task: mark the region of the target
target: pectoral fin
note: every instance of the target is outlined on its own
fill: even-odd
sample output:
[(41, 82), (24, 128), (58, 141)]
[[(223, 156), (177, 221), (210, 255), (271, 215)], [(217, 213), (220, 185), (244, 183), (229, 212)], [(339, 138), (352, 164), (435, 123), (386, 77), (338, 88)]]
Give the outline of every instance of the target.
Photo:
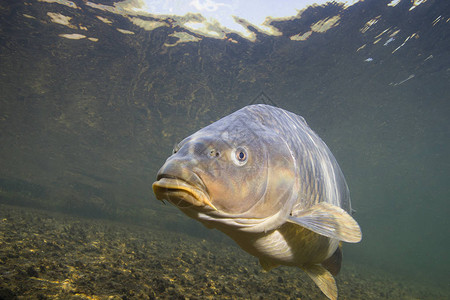
[(301, 267), (309, 276), (327, 297), (332, 300), (336, 300), (338, 295), (337, 287), (333, 276), (326, 269), (319, 265), (312, 265), (305, 267)]
[(362, 234), (359, 226), (355, 220), (345, 211), (341, 208), (331, 204), (323, 202), (315, 205), (308, 209), (295, 212), (288, 219), (288, 221), (304, 227), (316, 233), (345, 242), (356, 243), (362, 239)]

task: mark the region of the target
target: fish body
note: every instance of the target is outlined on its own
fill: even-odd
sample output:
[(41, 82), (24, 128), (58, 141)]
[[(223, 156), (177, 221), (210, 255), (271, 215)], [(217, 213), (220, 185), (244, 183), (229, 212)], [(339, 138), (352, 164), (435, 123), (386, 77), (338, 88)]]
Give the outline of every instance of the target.
[(245, 251), (257, 257), (265, 271), (280, 265), (300, 267), (310, 276), (328, 298), (337, 300), (337, 288), (333, 276), (339, 272), (342, 258), (340, 242), (358, 243), (362, 237), (360, 227), (351, 216), (352, 211), (349, 192), (344, 176), (336, 160), (324, 142), (309, 127), (302, 117), (282, 109), (267, 105), (249, 105), (194, 133), (176, 146), (173, 153), (159, 171), (153, 187), (157, 199), (169, 201), (189, 216), (201, 222), (209, 228), (216, 228), (229, 236)]

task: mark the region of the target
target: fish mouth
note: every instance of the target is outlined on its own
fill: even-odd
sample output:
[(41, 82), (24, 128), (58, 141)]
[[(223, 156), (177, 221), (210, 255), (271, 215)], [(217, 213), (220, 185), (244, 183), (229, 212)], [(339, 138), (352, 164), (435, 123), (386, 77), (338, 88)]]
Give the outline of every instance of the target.
[(201, 189), (182, 179), (172, 176), (163, 174), (158, 176), (158, 180), (152, 184), (152, 187), (157, 199), (163, 201), (161, 200), (166, 200), (180, 208), (187, 208), (192, 206), (203, 207), (208, 206), (215, 210), (218, 210), (211, 202), (208, 194)]

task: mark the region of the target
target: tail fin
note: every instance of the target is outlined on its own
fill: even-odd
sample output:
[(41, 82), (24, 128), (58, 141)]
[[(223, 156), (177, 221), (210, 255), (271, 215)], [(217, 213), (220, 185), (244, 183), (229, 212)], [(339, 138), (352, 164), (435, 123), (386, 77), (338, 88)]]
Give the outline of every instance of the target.
[(309, 265), (302, 268), (309, 276), (326, 296), (331, 300), (337, 300), (338, 293), (337, 288), (334, 277), (332, 276), (330, 272), (320, 265)]

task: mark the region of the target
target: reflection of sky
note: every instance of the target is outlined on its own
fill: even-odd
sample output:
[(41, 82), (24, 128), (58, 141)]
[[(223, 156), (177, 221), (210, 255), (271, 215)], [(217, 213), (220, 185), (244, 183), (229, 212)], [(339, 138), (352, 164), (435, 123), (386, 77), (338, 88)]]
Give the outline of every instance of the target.
[[(338, 0), (334, 1), (328, 0), (119, 0), (112, 5), (100, 4), (86, 0), (86, 5), (93, 8), (121, 15), (127, 18), (134, 24), (146, 30), (153, 30), (161, 26), (178, 27), (184, 28), (197, 36), (189, 36), (185, 31), (183, 34), (173, 33), (182, 42), (187, 42), (197, 40), (199, 35), (222, 39), (226, 38), (232, 42), (238, 43), (227, 34), (235, 33), (251, 41), (257, 40), (255, 32), (249, 29), (249, 25), (268, 35), (281, 35), (277, 28), (270, 25), (272, 20), (300, 18), (302, 11), (311, 5), (323, 5), (330, 1), (343, 5), (344, 9), (362, 0)], [(323, 32), (339, 24), (340, 15), (328, 15), (312, 24), (309, 31), (297, 33), (289, 37), (291, 40), (304, 41), (314, 32)], [(50, 12), (51, 21), (72, 28), (76, 28), (65, 15), (55, 15)], [(77, 5), (70, 0), (39, 0), (40, 2), (57, 3), (78, 9)], [(362, 32), (363, 33), (378, 20), (379, 16), (367, 22)], [(411, 10), (428, 0), (413, 0)], [(401, 0), (392, 0), (386, 5), (395, 7)], [(102, 21), (108, 24), (113, 23), (104, 17), (96, 16)], [(132, 33), (131, 31), (120, 29), (122, 33)], [(434, 22), (438, 22), (441, 17), (439, 16)], [(150, 19), (144, 17), (153, 17)]]
[[(190, 1), (176, 0), (141, 0), (142, 6), (139, 10), (147, 12), (153, 15), (170, 15), (183, 16), (189, 13), (200, 13), (210, 24), (219, 23), (221, 27), (225, 27), (231, 30), (243, 33), (243, 32), (248, 31), (235, 21), (234, 16), (245, 20), (263, 30), (271, 32), (272, 28), (261, 26), (267, 17), (278, 18), (296, 16), (299, 11), (313, 4), (324, 4), (330, 0), (280, 0), (276, 1), (272, 0), (194, 0)], [(204, 24), (190, 22), (185, 25), (194, 29), (200, 29)], [(351, 5), (358, 0), (351, 1), (335, 1)]]

